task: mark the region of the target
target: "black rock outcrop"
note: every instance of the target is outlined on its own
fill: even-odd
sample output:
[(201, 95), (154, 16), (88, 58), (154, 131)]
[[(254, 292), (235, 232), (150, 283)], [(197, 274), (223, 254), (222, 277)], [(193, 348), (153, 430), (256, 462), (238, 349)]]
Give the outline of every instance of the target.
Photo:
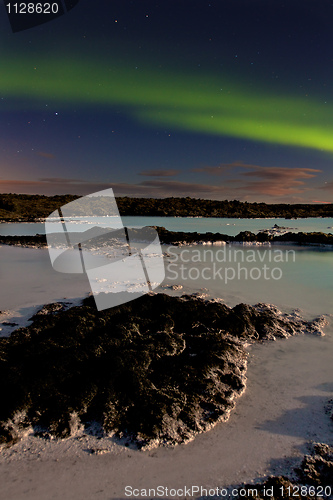
[(305, 456), (299, 469), (298, 473), (302, 482), (307, 484), (319, 486), (323, 485), (332, 487), (331, 491), (333, 495), (333, 447), (322, 443), (315, 443), (313, 446), (313, 450), (311, 454)]
[[(170, 231), (163, 227), (151, 226), (158, 231), (160, 241), (162, 244), (175, 245), (189, 245), (205, 243), (213, 243), (223, 242), (226, 244), (230, 243), (257, 244), (280, 243), (290, 243), (296, 245), (326, 245), (333, 246), (333, 233), (316, 232), (308, 233), (299, 232), (295, 233), (291, 232), (276, 235), (265, 232), (260, 232), (256, 234), (249, 231), (243, 231), (234, 236), (221, 233), (214, 233), (208, 232), (204, 233), (190, 232), (178, 232)], [(23, 246), (24, 247), (47, 247), (46, 235), (42, 234), (38, 234), (33, 236), (0, 236), (0, 244)], [(100, 247), (108, 245), (108, 237), (104, 235), (100, 242)], [(113, 238), (111, 233), (110, 238), (110, 245)], [(135, 233), (135, 228), (132, 228), (132, 233)], [(91, 241), (96, 245), (96, 240)]]
[(234, 399), (244, 391), (247, 354), (242, 344), (249, 341), (288, 336), (300, 332), (321, 330), (323, 319), (307, 322), (296, 315), (284, 315), (274, 307), (261, 304), (253, 307), (241, 303), (232, 309), (220, 302), (185, 296), (180, 298), (157, 294), (146, 296), (118, 307), (98, 312), (91, 297), (85, 300), (83, 305), (66, 310), (58, 305), (48, 305), (33, 317), (31, 326), (18, 329), (8, 338), (0, 338), (0, 401), (0, 442), (5, 444), (17, 441), (26, 427), (33, 428), (40, 433), (46, 432), (58, 437), (67, 437), (80, 425), (98, 421), (106, 432), (114, 432), (132, 437), (140, 446), (184, 443), (227, 417), (234, 404)]
[(314, 443), (310, 454), (304, 456), (300, 467), (296, 469), (297, 478), (290, 479), (285, 476), (271, 476), (262, 483), (252, 484), (245, 484), (238, 488), (238, 497), (247, 500), (267, 500), (268, 497), (272, 500), (291, 500), (296, 498), (301, 499), (311, 500), (327, 499), (332, 498), (333, 492), (333, 448), (326, 444), (318, 443)]

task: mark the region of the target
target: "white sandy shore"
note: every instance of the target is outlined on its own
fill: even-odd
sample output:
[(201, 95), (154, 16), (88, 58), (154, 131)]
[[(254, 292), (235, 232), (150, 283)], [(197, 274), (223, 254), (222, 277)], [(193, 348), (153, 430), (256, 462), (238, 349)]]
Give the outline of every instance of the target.
[[(219, 424), (209, 432), (199, 436), (191, 443), (171, 449), (162, 448), (144, 452), (136, 450), (112, 438), (80, 438), (80, 435), (63, 441), (47, 441), (29, 436), (11, 448), (2, 450), (0, 457), (0, 498), (5, 500), (98, 499), (104, 500), (125, 498), (125, 485), (149, 489), (162, 485), (172, 489), (195, 485), (212, 488), (223, 487), (257, 479), (269, 474), (287, 473), (296, 464), (307, 450), (307, 444), (313, 441), (333, 443), (333, 425), (324, 409), (333, 392), (332, 376), (333, 328), (329, 326), (324, 337), (302, 336), (251, 347), (246, 392), (238, 401), (227, 423)], [(0, 298), (6, 309), (18, 309), (18, 305), (28, 308), (56, 300), (84, 295), (90, 290), (82, 276), (77, 280), (54, 272), (46, 265), (47, 253), (43, 250), (14, 249), (20, 251), (12, 261), (7, 257), (7, 267), (1, 269), (1, 291)], [(20, 273), (18, 261), (21, 257), (27, 274)], [(103, 454), (90, 454), (91, 449), (108, 450)]]

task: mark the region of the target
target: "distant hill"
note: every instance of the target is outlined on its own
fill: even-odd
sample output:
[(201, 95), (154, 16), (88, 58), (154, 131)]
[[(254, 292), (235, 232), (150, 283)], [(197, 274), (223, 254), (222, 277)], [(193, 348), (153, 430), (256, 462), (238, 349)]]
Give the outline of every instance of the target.
[[(257, 218), (277, 217), (286, 218), (327, 217), (333, 217), (333, 204), (274, 204), (241, 202), (236, 200), (230, 201), (226, 200), (222, 201), (189, 198), (166, 198), (162, 199), (119, 197), (117, 203), (121, 215), (154, 216), (203, 217)], [(56, 209), (67, 203), (79, 198), (79, 196), (71, 195), (58, 195), (54, 196), (11, 194), (0, 194), (0, 220), (11, 221), (34, 221), (46, 217)]]

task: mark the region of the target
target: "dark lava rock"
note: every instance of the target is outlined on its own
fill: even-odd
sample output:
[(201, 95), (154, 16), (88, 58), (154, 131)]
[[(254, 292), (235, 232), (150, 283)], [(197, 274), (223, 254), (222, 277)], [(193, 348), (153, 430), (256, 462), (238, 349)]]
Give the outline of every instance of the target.
[(26, 247), (46, 247), (47, 244), (45, 235), (34, 235), (32, 236), (0, 236), (0, 244), (13, 245), (21, 246)]
[[(208, 232), (204, 233), (190, 232), (178, 232), (170, 231), (163, 227), (151, 226), (158, 232), (161, 244), (184, 245), (188, 245), (206, 242), (211, 242), (211, 243), (223, 241), (227, 243), (257, 243), (267, 243), (271, 242), (292, 243), (296, 245), (333, 245), (333, 234), (319, 232), (305, 233), (301, 232), (295, 233), (291, 232), (275, 235), (264, 232), (260, 232), (256, 234), (249, 231), (244, 231), (239, 233), (235, 236), (231, 236), (223, 233), (214, 233)], [(38, 234), (34, 236), (0, 236), (0, 244), (14, 245), (26, 247), (42, 248), (47, 246), (46, 236)], [(99, 242), (100, 247), (108, 244), (108, 238), (104, 239), (104, 243)], [(134, 227), (131, 232), (135, 231)]]
[(308, 500), (313, 499), (332, 498), (333, 490), (333, 448), (326, 444), (319, 443), (315, 443), (311, 454), (304, 456), (300, 468), (296, 469), (298, 480), (292, 481), (284, 476), (271, 476), (265, 482), (257, 484), (245, 484), (238, 488), (238, 497), (248, 500), (254, 499), (261, 500), (274, 499), (278, 500), (299, 498)]
[(266, 499), (275, 500), (291, 500), (296, 498), (301, 499), (307, 499), (305, 500), (324, 498), (313, 494), (308, 494), (308, 490), (306, 489), (301, 490), (301, 486), (291, 481), (286, 476), (271, 476), (264, 483), (258, 484), (248, 484), (244, 485), (238, 489), (238, 497), (247, 500), (268, 500)]
[(94, 455), (103, 455), (101, 454), (111, 453), (109, 452), (111, 451), (106, 448), (92, 448), (87, 450), (88, 453)]
[(246, 354), (241, 341), (287, 336), (306, 330), (308, 322), (282, 314), (275, 308), (261, 304), (255, 307), (241, 304), (232, 309), (221, 303), (188, 296), (178, 297), (157, 294), (148, 295), (127, 304), (100, 312), (96, 310), (93, 298), (85, 299), (83, 305), (66, 310), (53, 304), (43, 309), (33, 317), (33, 322), (30, 326), (16, 330), (9, 338), (0, 338), (0, 378), (2, 382), (0, 390), (0, 443), (14, 442), (29, 424), (36, 429), (46, 429), (51, 435), (62, 438), (69, 436), (83, 424), (89, 426), (93, 422), (99, 422), (106, 432), (113, 431), (133, 439), (140, 445), (175, 444), (187, 441), (227, 417), (234, 404), (234, 399), (245, 390)]
[(333, 399), (332, 399), (330, 400), (329, 400), (326, 411), (330, 416), (331, 420), (333, 420)]
[(333, 234), (331, 233), (314, 232), (308, 233), (299, 232), (297, 233), (288, 232), (288, 233), (282, 235), (274, 236), (272, 241), (283, 242), (283, 241), (290, 242), (301, 245), (305, 245), (310, 244), (315, 245), (320, 244), (329, 245), (333, 245)]
[(298, 472), (303, 483), (312, 485), (325, 486), (333, 486), (333, 448), (327, 444), (315, 443), (313, 451), (311, 455), (306, 455), (303, 460), (299, 471)]
[(32, 321), (36, 320), (38, 317), (52, 314), (56, 314), (61, 311), (65, 311), (71, 303), (67, 302), (68, 303), (61, 302), (57, 302), (55, 303), (46, 304), (34, 314), (29, 320)]

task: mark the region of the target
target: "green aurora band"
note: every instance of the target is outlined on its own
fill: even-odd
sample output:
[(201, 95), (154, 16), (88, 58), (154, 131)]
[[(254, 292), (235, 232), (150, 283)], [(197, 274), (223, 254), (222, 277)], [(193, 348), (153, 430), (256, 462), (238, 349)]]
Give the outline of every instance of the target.
[(206, 134), (226, 136), (289, 146), (308, 148), (326, 152), (333, 152), (333, 106), (314, 99), (271, 94), (258, 88), (256, 92), (248, 87), (223, 76), (209, 75), (204, 76), (176, 73), (163, 69), (140, 65), (136, 70), (134, 64), (112, 64), (102, 61), (84, 63), (73, 59), (69, 60), (40, 58), (32, 63), (22, 58), (12, 58), (1, 62), (3, 69), (0, 78), (0, 93), (3, 98), (2, 106), (14, 110), (24, 98), (24, 109), (45, 110), (45, 103), (61, 104), (68, 107), (78, 106), (85, 107), (90, 106), (111, 107), (121, 110), (142, 123)]

